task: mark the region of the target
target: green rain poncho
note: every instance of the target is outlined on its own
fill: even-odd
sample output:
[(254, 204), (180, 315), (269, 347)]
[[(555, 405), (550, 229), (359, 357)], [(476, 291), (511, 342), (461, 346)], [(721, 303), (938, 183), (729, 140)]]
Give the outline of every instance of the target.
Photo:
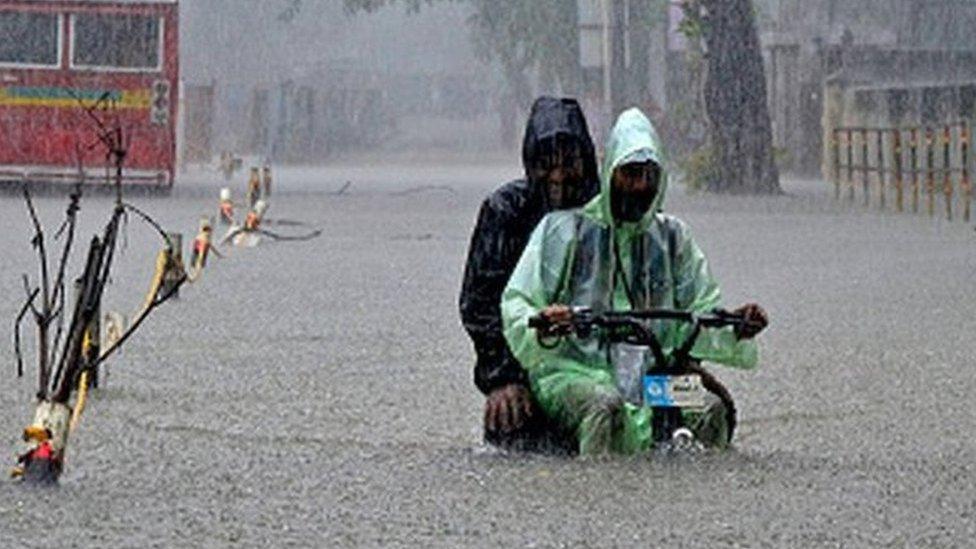
[[(595, 311), (665, 308), (707, 312), (721, 305), (720, 289), (710, 273), (706, 259), (684, 223), (660, 211), (667, 187), (666, 163), (660, 141), (649, 120), (636, 108), (622, 113), (609, 138), (601, 174), (601, 193), (581, 209), (550, 213), (538, 224), (502, 296), (502, 313), (505, 336), (512, 352), (528, 372), (532, 390), (544, 412), (566, 431), (578, 437), (580, 454), (610, 452), (634, 454), (652, 447), (651, 409), (625, 402), (619, 392), (610, 359), (610, 344), (597, 336), (585, 340), (574, 337), (563, 338), (554, 348), (542, 347), (527, 321), (550, 304), (590, 307)], [(636, 158), (652, 160), (662, 167), (659, 191), (653, 205), (638, 223), (614, 223), (611, 213), (610, 192), (613, 170)], [(730, 328), (704, 330), (692, 353), (695, 358), (749, 369), (757, 364), (757, 349), (754, 342), (738, 340)], [(690, 327), (671, 322), (659, 322), (651, 325), (666, 354), (679, 345)]]

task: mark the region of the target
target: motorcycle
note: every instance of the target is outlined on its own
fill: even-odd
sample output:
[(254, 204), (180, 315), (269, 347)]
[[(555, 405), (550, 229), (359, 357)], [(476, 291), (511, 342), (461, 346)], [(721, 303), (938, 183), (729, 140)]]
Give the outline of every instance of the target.
[[(732, 437), (736, 423), (736, 409), (729, 391), (692, 356), (693, 349), (704, 329), (731, 327), (738, 329), (753, 326), (744, 316), (722, 310), (715, 310), (707, 314), (665, 309), (626, 311), (595, 312), (588, 308), (573, 308), (571, 320), (556, 325), (540, 314), (529, 319), (529, 327), (536, 330), (541, 342), (549, 346), (556, 344), (559, 338), (571, 335), (584, 340), (601, 335), (610, 346), (610, 358), (616, 374), (618, 388), (623, 398), (634, 405), (651, 407), (652, 411), (652, 435), (655, 446), (702, 444), (710, 441), (695, 441), (695, 435), (685, 421), (685, 411), (704, 411), (710, 393), (718, 397), (725, 407), (728, 443)], [(650, 325), (653, 322), (678, 322), (692, 325), (685, 340), (667, 355)]]

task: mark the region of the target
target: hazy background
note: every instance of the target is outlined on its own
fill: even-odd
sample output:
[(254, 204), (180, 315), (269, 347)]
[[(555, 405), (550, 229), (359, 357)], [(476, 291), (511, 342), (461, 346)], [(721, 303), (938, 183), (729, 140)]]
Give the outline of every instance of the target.
[(493, 65), (476, 58), (466, 25), (472, 9), (466, 4), (439, 4), (426, 7), (423, 12), (410, 14), (404, 6), (391, 6), (374, 13), (349, 14), (340, 0), (305, 1), (295, 16), (289, 17), (290, 0), (183, 0), (181, 4), (182, 76), (188, 85), (214, 85), (214, 149), (240, 150), (247, 139), (243, 134), (253, 130), (249, 116), (255, 89), (278, 90), (283, 83), (306, 84), (318, 90), (340, 88), (362, 95), (353, 101), (375, 93), (379, 98), (366, 109), (378, 128), (368, 128), (370, 142), (359, 147), (361, 153), (378, 145), (390, 152), (446, 149), (454, 152), (499, 149), (497, 102), (504, 83)]
[[(582, 101), (598, 144), (620, 108), (640, 105), (656, 123), (679, 160), (706, 145), (706, 121), (699, 95), (702, 77), (701, 50), (683, 34), (681, 7), (663, 0), (563, 0), (535, 4), (518, 0), (420, 3), (420, 10), (409, 10), (410, 2), (383, 3), (375, 11), (350, 13), (342, 0), (181, 0), (181, 58), (188, 117), (209, 120), (207, 159), (223, 150), (272, 158), (278, 163), (324, 164), (343, 156), (451, 156), (512, 158), (532, 98), (541, 93), (573, 95)], [(938, 125), (972, 117), (976, 100), (976, 33), (976, 3), (963, 0), (757, 0), (755, 5), (765, 69), (774, 143), (783, 173), (819, 177), (831, 128), (856, 125), (889, 126)], [(603, 10), (621, 4), (623, 60), (616, 60)], [(472, 16), (495, 23), (495, 33), (478, 33)], [(193, 89), (211, 90), (211, 99), (196, 102)]]

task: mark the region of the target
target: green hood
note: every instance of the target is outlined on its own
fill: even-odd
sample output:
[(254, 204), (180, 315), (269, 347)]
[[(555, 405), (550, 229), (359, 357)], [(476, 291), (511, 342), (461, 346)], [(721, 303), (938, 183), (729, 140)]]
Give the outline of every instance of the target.
[(619, 116), (606, 144), (604, 161), (601, 167), (600, 179), (601, 187), (599, 195), (584, 207), (584, 214), (605, 225), (613, 226), (613, 218), (611, 212), (610, 198), (612, 174), (616, 168), (630, 161), (636, 156), (652, 160), (661, 167), (661, 177), (658, 193), (651, 207), (639, 223), (624, 223), (622, 227), (643, 228), (650, 224), (656, 212), (661, 210), (668, 185), (668, 174), (666, 170), (666, 156), (660, 139), (650, 120), (638, 109), (633, 108), (624, 112)]

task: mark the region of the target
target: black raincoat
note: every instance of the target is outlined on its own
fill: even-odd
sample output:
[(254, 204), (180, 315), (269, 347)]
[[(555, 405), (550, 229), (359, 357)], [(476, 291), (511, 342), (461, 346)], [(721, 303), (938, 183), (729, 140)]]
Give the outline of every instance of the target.
[(557, 136), (576, 138), (581, 146), (584, 169), (584, 188), (576, 204), (569, 204), (565, 207), (581, 207), (598, 193), (599, 183), (595, 152), (583, 112), (576, 100), (541, 97), (533, 105), (523, 141), (523, 162), (527, 177), (503, 185), (486, 198), (482, 204), (471, 241), (460, 298), (460, 311), (463, 324), (472, 340), (477, 357), (474, 373), (475, 384), (485, 395), (499, 387), (515, 382), (528, 385), (525, 372), (509, 350), (503, 335), (500, 308), (501, 295), (536, 225), (552, 209), (543, 182), (531, 180), (532, 167), (535, 160)]

